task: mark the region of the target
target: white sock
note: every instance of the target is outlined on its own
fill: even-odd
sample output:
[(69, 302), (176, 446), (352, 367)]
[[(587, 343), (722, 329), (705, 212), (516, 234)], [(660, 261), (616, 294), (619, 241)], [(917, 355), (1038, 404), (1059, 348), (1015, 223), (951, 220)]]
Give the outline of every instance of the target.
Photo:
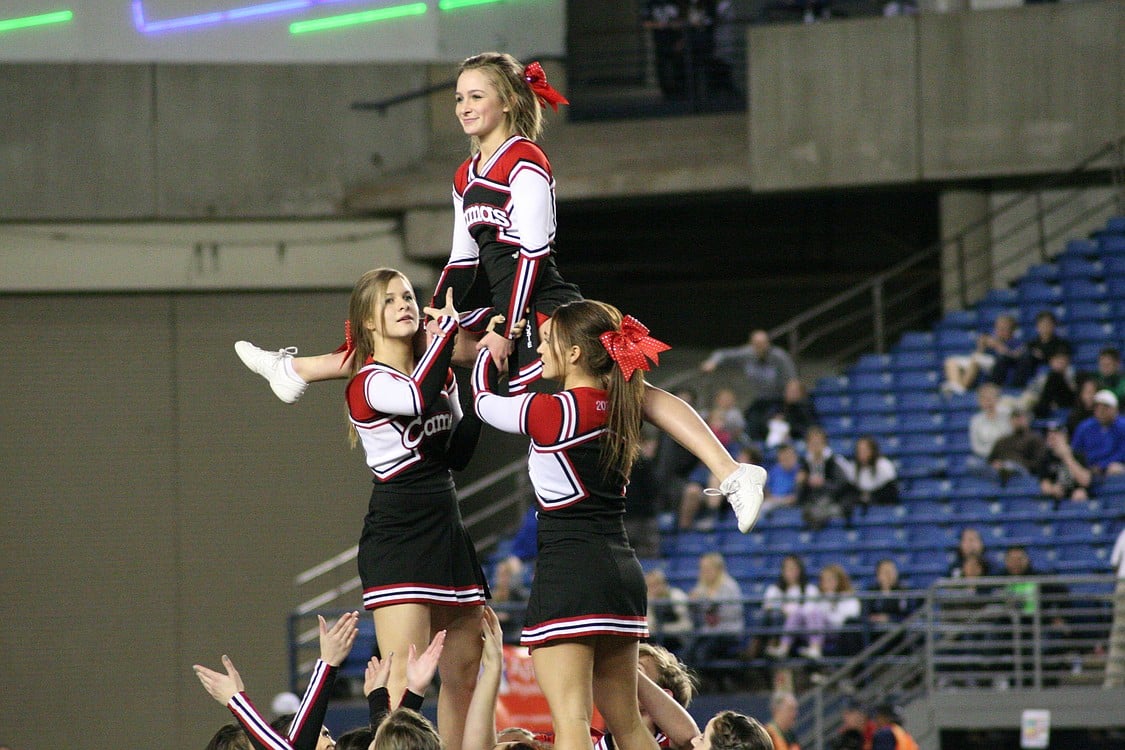
[(287, 376), (293, 381), (302, 385), (306, 385), (308, 384), (296, 371), (293, 365), (293, 357), (285, 357), (283, 360), (283, 368)]

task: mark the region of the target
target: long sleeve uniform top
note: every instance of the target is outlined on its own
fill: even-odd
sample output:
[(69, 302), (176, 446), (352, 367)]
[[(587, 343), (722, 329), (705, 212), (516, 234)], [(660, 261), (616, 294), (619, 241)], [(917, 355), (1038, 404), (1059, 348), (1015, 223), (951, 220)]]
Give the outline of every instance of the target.
[(449, 367), (458, 323), (453, 317), (443, 316), (437, 320), (443, 335), (435, 336), (409, 375), (369, 358), (346, 386), (346, 398), (350, 420), (357, 430), (367, 461), (378, 483), (394, 483), (398, 488), (425, 491), (453, 487), (449, 468), (463, 468), (476, 445), (480, 425), (476, 418), (464, 419), (458, 398), (457, 383)]
[[(451, 254), (436, 288), (434, 300), (443, 300), (448, 288), (454, 289), (455, 307), (480, 307), (484, 301), (468, 295), (480, 293), (478, 272), (483, 270), (492, 309), (506, 317), (501, 335), (511, 338), (513, 326), (522, 318), (532, 298), (543, 267), (551, 261), (556, 229), (555, 183), (550, 164), (544, 152), (533, 142), (520, 136), (509, 137), (483, 165), (478, 154), (465, 161), (456, 172), (453, 186), (454, 230)], [(483, 322), (483, 313), (474, 317)]]
[(329, 697), (336, 678), (338, 668), (318, 659), (313, 668), (309, 683), (287, 734), (278, 734), (261, 715), (245, 693), (236, 693), (228, 703), (227, 707), (244, 729), (256, 750), (315, 750), (326, 715)]
[(603, 473), (600, 463), (608, 400), (606, 391), (592, 388), (577, 388), (553, 394), (527, 393), (516, 396), (502, 396), (495, 393), (497, 373), (488, 350), (482, 350), (477, 357), (472, 378), (475, 410), (482, 421), (506, 432), (530, 436), (529, 475), (537, 498), (539, 526), (571, 521), (589, 522), (594, 529), (611, 529), (621, 525), (624, 512), (625, 477), (616, 470)]

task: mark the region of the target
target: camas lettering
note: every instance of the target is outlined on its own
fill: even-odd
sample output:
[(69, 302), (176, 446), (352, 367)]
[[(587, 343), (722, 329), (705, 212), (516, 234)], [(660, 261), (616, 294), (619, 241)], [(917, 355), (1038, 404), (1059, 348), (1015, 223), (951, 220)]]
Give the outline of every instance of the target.
[(511, 227), (511, 222), (507, 212), (501, 208), (484, 204), (475, 204), (464, 207), (464, 216), (467, 227), (471, 227), (478, 224), (486, 224), (506, 229)]

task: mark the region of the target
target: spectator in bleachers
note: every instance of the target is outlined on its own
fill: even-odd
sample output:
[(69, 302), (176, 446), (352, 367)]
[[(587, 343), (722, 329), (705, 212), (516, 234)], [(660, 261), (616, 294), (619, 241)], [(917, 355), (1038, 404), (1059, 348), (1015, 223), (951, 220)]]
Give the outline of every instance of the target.
[(521, 523), (513, 537), (510, 552), (514, 556), (524, 563), (532, 562), (536, 559), (538, 550), (537, 545), (537, 504), (533, 502), (527, 509), (521, 519)]
[(1039, 433), (1031, 429), (1029, 416), (1023, 406), (1014, 406), (1011, 411), (1009, 417), (1011, 432), (996, 441), (988, 457), (988, 464), (994, 474), (994, 478), (1002, 484), (1006, 483), (1012, 476), (1026, 476), (1039, 469), (1046, 457), (1047, 451), (1044, 439)]
[(865, 435), (856, 440), (854, 456), (851, 460), (841, 457), (837, 460), (845, 481), (838, 494), (839, 502), (847, 526), (851, 526), (854, 509), (858, 506), (864, 515), (870, 505), (896, 505), (900, 502), (896, 467), (891, 460), (881, 454), (878, 443), (873, 436)]
[(1125, 687), (1125, 529), (1123, 529), (1117, 538), (1110, 557), (1110, 563), (1116, 575), (1116, 584), (1114, 593), (1112, 621), (1103, 687), (1108, 688), (1118, 688)]
[[(691, 528), (696, 522), (696, 516), (701, 508), (705, 508), (705, 514), (698, 520), (698, 529), (703, 530), (713, 529), (726, 503), (720, 494), (705, 493), (705, 487), (716, 487), (720, 479), (712, 475), (704, 463), (699, 462), (688, 476), (680, 502), (679, 527), (682, 531)], [(744, 444), (744, 418), (737, 408), (735, 395), (732, 390), (724, 388), (716, 391), (713, 397), (711, 408), (702, 415), (716, 437), (733, 457), (737, 457)]]
[(876, 707), (873, 712), (875, 731), (872, 737), (871, 750), (918, 750), (919, 746), (917, 742), (902, 726), (902, 721), (898, 709), (890, 703), (885, 703)]
[[(693, 454), (678, 443), (668, 433), (661, 431), (658, 436), (654, 468), (656, 480), (660, 489), (660, 507), (664, 510), (678, 509), (680, 500), (689, 475), (697, 466), (698, 460)], [(681, 389), (673, 394), (695, 409), (696, 393), (689, 389)]]
[(947, 577), (956, 578), (965, 577), (965, 565), (967, 560), (974, 557), (981, 568), (979, 575), (987, 576), (990, 572), (990, 566), (986, 555), (984, 543), (979, 531), (973, 527), (965, 527), (960, 532), (958, 545), (955, 550), (955, 561), (949, 572)]
[(1015, 366), (1022, 349), (1016, 335), (1017, 321), (1012, 315), (1002, 314), (995, 319), (992, 333), (978, 335), (975, 351), (966, 355), (952, 355), (946, 358), (943, 364), (945, 380), (941, 387), (942, 392), (948, 394), (963, 394), (973, 387), (981, 375), (988, 376), (995, 382), (1004, 385)]
[(727, 572), (723, 556), (717, 552), (709, 552), (701, 556), (699, 562), (699, 576), (696, 584), (689, 596), (698, 614), (697, 636), (690, 647), (690, 651), (685, 661), (706, 675), (706, 665), (710, 660), (733, 657), (740, 648), (744, 626), (744, 616), (741, 587)]
[(873, 723), (869, 721), (866, 710), (861, 702), (854, 698), (847, 701), (841, 712), (841, 726), (839, 731), (828, 743), (829, 750), (867, 750), (870, 746), (870, 741), (874, 731)]
[[(847, 656), (857, 654), (862, 648), (862, 636), (856, 627), (861, 623), (862, 607), (859, 599), (855, 594), (855, 589), (845, 569), (840, 564), (829, 564), (822, 569), (819, 578), (819, 588), (821, 593), (820, 606), (824, 610), (825, 626), (825, 633), (822, 646), (823, 654), (830, 656)], [(819, 658), (821, 654), (814, 652), (810, 642), (810, 653), (806, 654), (810, 658)]]
[(1048, 418), (1061, 409), (1068, 409), (1073, 406), (1077, 393), (1076, 376), (1069, 351), (1059, 350), (1052, 355), (1047, 368), (1041, 371), (1034, 377), (1020, 397), (1020, 403), (1032, 409), (1036, 418)]
[(1053, 313), (1047, 309), (1037, 314), (1035, 320), (1036, 336), (1028, 342), (1018, 362), (1010, 384), (1017, 388), (1024, 388), (1042, 367), (1046, 367), (1056, 353), (1065, 351), (1069, 355), (1073, 352), (1070, 343), (1057, 335), (1057, 321)]
[(906, 618), (914, 608), (914, 603), (904, 593), (896, 563), (891, 558), (885, 558), (878, 561), (875, 570), (875, 582), (871, 590), (879, 595), (865, 600), (865, 613), (868, 622), (874, 626), (881, 627), (900, 622)]
[(1011, 426), (1007, 406), (1001, 406), (1000, 399), (1001, 393), (999, 387), (991, 383), (985, 383), (977, 388), (977, 399), (980, 410), (970, 418), (969, 433), (971, 450), (978, 460), (974, 464), (978, 469), (986, 462), (997, 440), (1011, 432)]
[(781, 629), (781, 635), (776, 643), (767, 648), (767, 653), (776, 658), (784, 658), (788, 656), (799, 630), (804, 630), (806, 620), (816, 620), (821, 614), (817, 608), (818, 588), (810, 582), (803, 559), (794, 554), (784, 556), (778, 579), (766, 588), (763, 603), (763, 621), (766, 628)]
[(1100, 351), (1097, 360), (1097, 371), (1093, 378), (1098, 390), (1110, 390), (1120, 399), (1125, 397), (1125, 375), (1121, 370), (1121, 355), (1120, 350), (1112, 346), (1107, 346)]
[[(1067, 637), (1067, 623), (1064, 617), (1069, 591), (1066, 586), (1047, 579), (1036, 581), (1023, 580), (1007, 584), (1004, 589), (1014, 602), (1015, 609), (1019, 612), (1018, 623), (1022, 631), (1020, 640), (1026, 645), (1020, 650), (1027, 661), (1023, 663), (1024, 674), (1029, 676), (1034, 667), (1031, 658), (1030, 645), (1035, 637), (1032, 630), (1037, 618), (1045, 640), (1049, 641)], [(1007, 548), (1004, 559), (1004, 577), (1029, 578), (1043, 575), (1035, 570), (1025, 547), (1021, 545), (1012, 545)], [(1057, 649), (1050, 645), (1043, 648), (1043, 655), (1057, 653)]]
[(806, 451), (802, 459), (797, 481), (797, 499), (806, 526), (819, 529), (832, 518), (842, 516), (838, 495), (846, 479), (836, 457), (829, 446), (826, 432), (818, 425), (809, 428), (806, 438)]
[(1093, 416), (1094, 397), (1099, 390), (1093, 375), (1082, 373), (1076, 377), (1076, 397), (1075, 402), (1068, 414), (1065, 425), (1068, 436), (1072, 435), (1079, 424), (1083, 421)]
[(782, 406), (768, 420), (765, 444), (767, 448), (774, 448), (784, 443), (802, 439), (806, 436), (808, 428), (816, 423), (816, 412), (801, 381), (793, 378), (785, 386)]
[(1055, 426), (1047, 430), (1045, 443), (1047, 451), (1038, 469), (1041, 493), (1056, 500), (1068, 499), (1081, 501), (1089, 499), (1093, 474), (1079, 459), (1071, 448), (1068, 441), (1065, 426)]
[(684, 648), (684, 636), (693, 631), (694, 625), (689, 611), (687, 594), (679, 588), (670, 585), (663, 570), (655, 567), (645, 575), (648, 604), (647, 616), (649, 629), (652, 637), (672, 652), (678, 653)]
[(506, 643), (518, 644), (523, 624), (522, 605), (527, 601), (528, 593), (523, 584), (522, 564), (517, 556), (509, 556), (496, 564), (491, 585), (492, 602), (496, 613)]
[(659, 556), (659, 529), (657, 520), (660, 488), (657, 482), (654, 467), (654, 460), (657, 444), (655, 436), (650, 433), (645, 436), (626, 487), (624, 520), (627, 536), (638, 557), (654, 558)]
[(765, 439), (768, 433), (767, 419), (783, 405), (785, 385), (797, 377), (796, 368), (789, 354), (779, 347), (771, 345), (768, 333), (760, 329), (752, 332), (748, 344), (740, 347), (720, 349), (715, 350), (699, 367), (704, 372), (712, 372), (723, 363), (736, 363), (742, 366), (752, 393), (752, 400), (745, 412), (746, 429), (752, 439), (761, 441)]
[(1094, 397), (1094, 415), (1078, 425), (1071, 439), (1071, 448), (1083, 458), (1087, 466), (1100, 475), (1113, 475), (1125, 473), (1125, 418), (1118, 415), (1118, 402), (1116, 396), (1109, 390), (1099, 390)]
[(669, 99), (683, 96), (685, 88), (684, 32), (680, 4), (675, 0), (649, 0), (644, 15), (643, 26), (651, 31), (653, 43), (657, 82), (662, 94)]
[(797, 478), (800, 471), (799, 461), (796, 449), (791, 443), (784, 443), (777, 449), (777, 461), (769, 468), (765, 490), (766, 499), (763, 504), (761, 513), (765, 514), (779, 507), (793, 506), (797, 501)]
[(799, 704), (794, 694), (788, 691), (779, 690), (774, 692), (770, 700), (771, 720), (767, 723), (766, 728), (773, 743), (774, 750), (788, 750), (797, 748), (795, 729)]

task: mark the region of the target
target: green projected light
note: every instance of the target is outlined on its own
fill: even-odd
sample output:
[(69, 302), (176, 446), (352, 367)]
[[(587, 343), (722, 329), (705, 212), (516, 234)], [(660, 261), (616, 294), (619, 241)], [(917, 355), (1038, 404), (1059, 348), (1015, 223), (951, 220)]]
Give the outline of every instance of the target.
[(440, 0), (438, 6), (441, 11), (447, 11), (462, 8), (501, 2), (501, 0)]
[(381, 8), (372, 10), (327, 17), (314, 20), (295, 22), (290, 25), (289, 30), (291, 34), (297, 34), (341, 28), (361, 24), (370, 23), (410, 16), (422, 15), (427, 12), (427, 6), (425, 2), (416, 2), (411, 4)]
[(73, 19), (74, 14), (70, 9), (43, 14), (0, 20), (0, 33), (44, 25), (68, 22)]

